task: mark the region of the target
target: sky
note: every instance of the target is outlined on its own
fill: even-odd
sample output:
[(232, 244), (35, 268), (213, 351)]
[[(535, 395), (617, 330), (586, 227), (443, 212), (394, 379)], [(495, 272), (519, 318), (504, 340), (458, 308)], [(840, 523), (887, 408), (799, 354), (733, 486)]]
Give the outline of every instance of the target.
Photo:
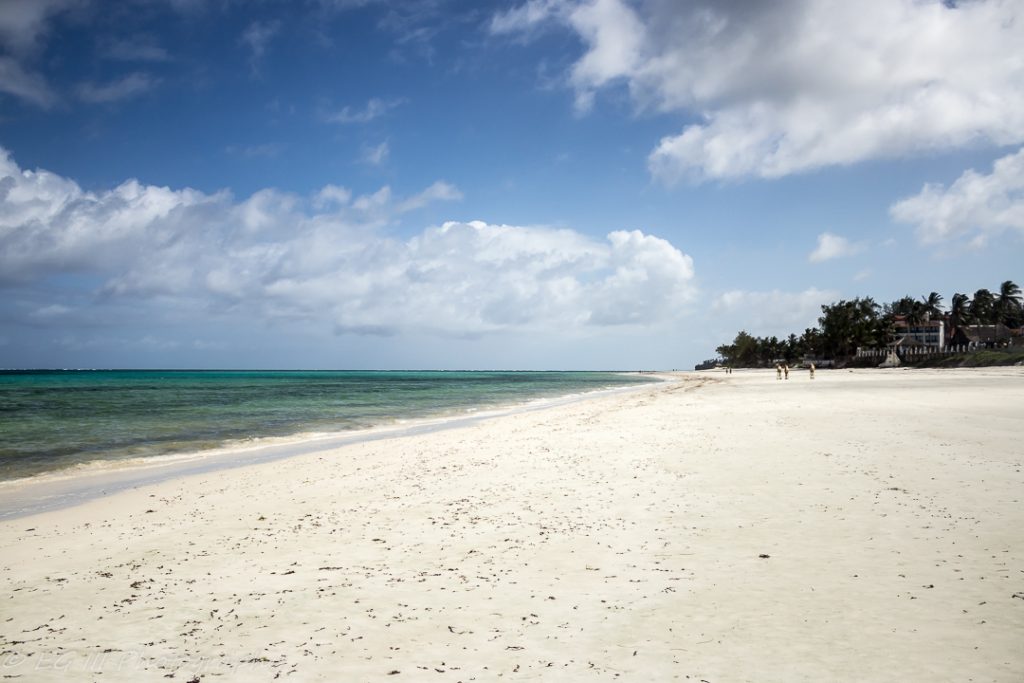
[(0, 0), (0, 368), (689, 369), (743, 329), (752, 334), (784, 336), (814, 326), (823, 304), (864, 295), (882, 302), (937, 291), (946, 298), (1024, 277), (1024, 0), (776, 0), (504, 0)]

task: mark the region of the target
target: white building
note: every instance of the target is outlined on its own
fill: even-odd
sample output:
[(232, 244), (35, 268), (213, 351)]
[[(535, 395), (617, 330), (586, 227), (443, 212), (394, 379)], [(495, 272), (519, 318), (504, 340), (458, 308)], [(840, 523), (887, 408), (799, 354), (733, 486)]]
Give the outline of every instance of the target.
[(906, 339), (934, 349), (942, 349), (946, 346), (945, 323), (940, 320), (923, 322), (911, 324), (904, 320), (897, 318), (894, 325), (896, 339)]

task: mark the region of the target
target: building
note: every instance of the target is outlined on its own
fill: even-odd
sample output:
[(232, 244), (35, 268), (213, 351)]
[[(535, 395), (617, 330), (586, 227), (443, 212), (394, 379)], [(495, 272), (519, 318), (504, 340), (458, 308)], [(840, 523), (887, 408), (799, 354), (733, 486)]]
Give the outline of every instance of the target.
[(942, 349), (947, 345), (945, 321), (940, 320), (932, 320), (912, 323), (906, 320), (906, 316), (896, 316), (894, 323), (894, 335), (899, 346), (923, 346), (935, 349)]
[(964, 325), (956, 328), (949, 342), (954, 345), (963, 345), (973, 349), (982, 348), (992, 348), (1011, 345), (1013, 344), (1014, 331), (1002, 324), (993, 325)]
[(893, 333), (886, 349), (857, 347), (857, 358), (872, 358), (885, 359), (884, 364), (890, 364), (895, 355), (902, 356), (924, 355), (946, 350), (949, 343), (946, 337), (946, 324), (944, 320), (929, 320), (918, 322), (909, 322), (906, 316), (895, 316), (893, 323)]

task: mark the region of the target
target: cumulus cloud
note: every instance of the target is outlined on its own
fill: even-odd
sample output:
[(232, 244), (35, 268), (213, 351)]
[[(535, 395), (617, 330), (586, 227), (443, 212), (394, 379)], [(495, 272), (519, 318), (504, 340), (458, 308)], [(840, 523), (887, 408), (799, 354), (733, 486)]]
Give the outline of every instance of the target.
[(890, 207), (890, 215), (897, 221), (913, 225), (918, 238), (922, 243), (931, 244), (963, 237), (980, 247), (992, 236), (1008, 231), (1024, 234), (1024, 149), (994, 161), (992, 172), (986, 175), (969, 169), (947, 188), (939, 184), (926, 184), (919, 194), (902, 199)]
[(678, 133), (664, 137), (648, 157), (651, 173), (666, 182), (750, 176), (777, 177), (822, 167), (981, 143), (1003, 145), (1024, 141), (1024, 65), (1018, 57), (1024, 38), (1024, 7), (1019, 0), (991, 0), (956, 4), (934, 0), (782, 0), (772, 3), (707, 0), (533, 0), (493, 17), (490, 28), (493, 33), (524, 31), (548, 21), (560, 22), (578, 35), (585, 49), (567, 76), (580, 110), (590, 107), (600, 90), (623, 85), (640, 110), (681, 113), (693, 121)]
[(741, 325), (757, 334), (786, 334), (814, 326), (821, 312), (821, 307), (839, 298), (839, 292), (812, 288), (797, 292), (777, 290), (765, 291), (732, 290), (719, 295), (712, 303), (712, 313), (738, 319)]
[(314, 197), (314, 209), (322, 210), (333, 205), (340, 206), (344, 206), (351, 200), (352, 196), (351, 190), (345, 187), (329, 184), (319, 190)]
[[(450, 221), (399, 241), (387, 229), (399, 215), (435, 202), (459, 199), (459, 189), (441, 181), (410, 197), (395, 197), (389, 188), (358, 197), (346, 188), (330, 184), (307, 198), (267, 189), (240, 200), (225, 192), (209, 194), (189, 189), (177, 190), (129, 181), (104, 192), (86, 192), (71, 180), (49, 172), (21, 169), (5, 152), (0, 155), (0, 287), (12, 291), (55, 286), (55, 276), (71, 273), (95, 279), (97, 292), (107, 300), (126, 300), (157, 307), (188, 302), (211, 311), (243, 311), (260, 320), (308, 320), (345, 333), (392, 334), (415, 329), (444, 335), (473, 336), (506, 329), (564, 331), (595, 326), (649, 325), (673, 319), (692, 297), (694, 272), (691, 258), (663, 239), (636, 231), (615, 231), (602, 241), (568, 229)], [(44, 315), (55, 316), (63, 309), (49, 308)]]
[(827, 232), (818, 235), (816, 249), (809, 254), (808, 259), (812, 264), (838, 258), (848, 257), (863, 251), (863, 245), (850, 242), (847, 238)]

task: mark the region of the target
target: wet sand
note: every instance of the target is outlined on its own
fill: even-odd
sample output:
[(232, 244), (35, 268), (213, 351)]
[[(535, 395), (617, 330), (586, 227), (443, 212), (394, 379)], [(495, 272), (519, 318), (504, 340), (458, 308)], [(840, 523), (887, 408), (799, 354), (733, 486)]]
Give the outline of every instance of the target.
[(27, 681), (475, 680), (938, 681), (1018, 681), (1024, 679), (1024, 419), (1024, 368), (947, 371), (819, 371), (813, 382), (801, 370), (778, 382), (773, 371), (687, 374), (671, 384), (473, 423), (457, 429), (374, 441), (252, 466), (174, 479), (64, 509), (0, 522), (0, 675)]

